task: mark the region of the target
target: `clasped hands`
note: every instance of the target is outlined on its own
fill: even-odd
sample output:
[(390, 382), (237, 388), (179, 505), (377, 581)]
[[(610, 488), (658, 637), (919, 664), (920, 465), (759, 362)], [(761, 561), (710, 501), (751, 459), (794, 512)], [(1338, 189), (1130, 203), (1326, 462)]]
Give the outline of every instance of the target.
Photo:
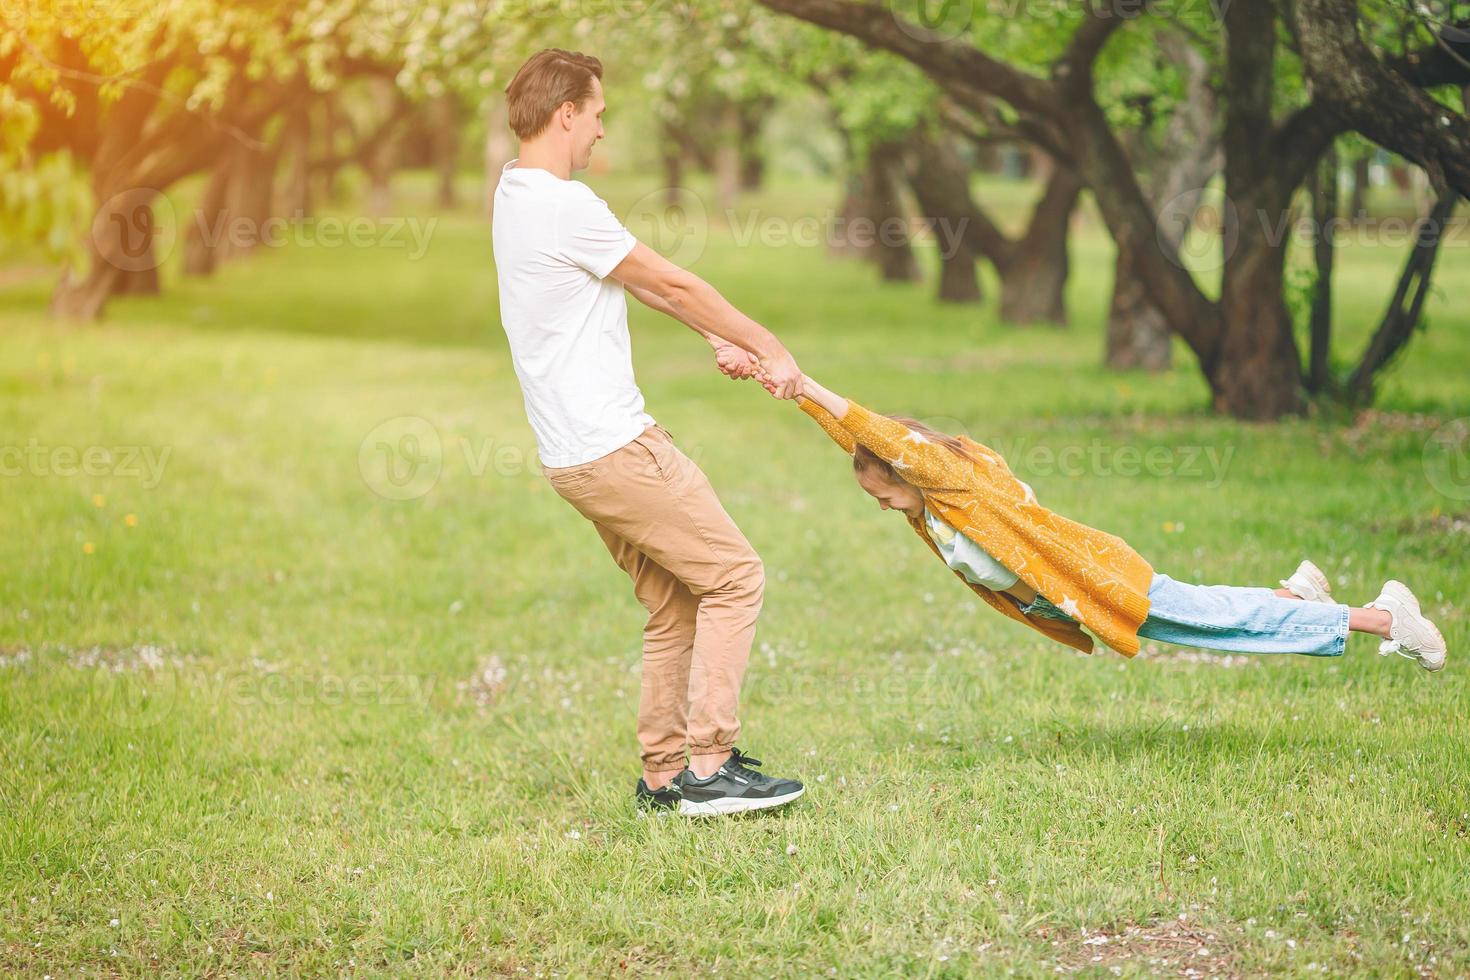
[(781, 399), (792, 399), (802, 394), (802, 373), (790, 353), (782, 349), (778, 355), (762, 359), (741, 348), (729, 343), (721, 343), (714, 347), (717, 366), (722, 373), (734, 380), (756, 379), (772, 396)]

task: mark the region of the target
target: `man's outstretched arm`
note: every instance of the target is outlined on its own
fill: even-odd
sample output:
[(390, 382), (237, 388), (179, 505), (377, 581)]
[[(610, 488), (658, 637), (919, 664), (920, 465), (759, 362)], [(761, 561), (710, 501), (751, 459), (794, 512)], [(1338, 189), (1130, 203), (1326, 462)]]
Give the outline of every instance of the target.
[(754, 355), (739, 347), (680, 318), (678, 312), (667, 302), (649, 290), (625, 284), (625, 289), (646, 306), (683, 323), (709, 343), (715, 353), (717, 366), (722, 373), (735, 380), (743, 380), (754, 376), (759, 369), (758, 362)]
[[(772, 393), (781, 398), (794, 398), (801, 392), (801, 372), (791, 354), (771, 332), (735, 308), (715, 288), (693, 273), (680, 268), (641, 242), (611, 271), (610, 276), (631, 290), (640, 301), (683, 322), (702, 334), (715, 336), (753, 354), (775, 387)], [(645, 294), (656, 301), (649, 302)]]

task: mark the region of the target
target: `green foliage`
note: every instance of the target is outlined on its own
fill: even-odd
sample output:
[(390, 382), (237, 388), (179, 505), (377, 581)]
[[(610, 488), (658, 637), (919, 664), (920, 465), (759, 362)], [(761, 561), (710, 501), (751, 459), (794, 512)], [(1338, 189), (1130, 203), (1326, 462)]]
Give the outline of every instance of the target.
[(10, 241), (36, 245), (42, 256), (53, 261), (67, 260), (78, 264), (82, 259), (79, 230), (86, 228), (92, 213), (92, 203), (85, 174), (65, 150), (43, 156), (33, 164), (19, 153), (0, 153), (0, 236)]

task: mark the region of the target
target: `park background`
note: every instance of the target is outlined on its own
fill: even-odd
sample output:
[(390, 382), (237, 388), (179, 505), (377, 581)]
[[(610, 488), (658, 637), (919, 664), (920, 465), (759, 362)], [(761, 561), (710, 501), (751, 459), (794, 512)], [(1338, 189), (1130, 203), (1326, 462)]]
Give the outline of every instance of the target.
[[(1470, 535), (1470, 316), (1462, 300), (1470, 232), (1452, 210), (1465, 185), (1454, 8), (1363, 8), (1333, 0), (1113, 9), (1064, 4), (865, 7), (840, 3), (230, 4), (6, 4), (0, 12), (0, 729), (0, 969), (29, 976), (275, 973), (962, 975), (977, 973), (1463, 975), (1470, 970), (1470, 812), (1463, 649)], [(631, 303), (635, 366), (651, 412), (703, 468), (766, 563), (767, 598), (745, 690), (743, 749), (807, 783), (807, 797), (779, 813), (712, 823), (646, 818), (632, 808), (641, 609), (594, 534), (543, 481), (500, 326), (486, 204), (496, 170), (515, 152), (498, 95), (523, 57), (550, 43), (602, 56), (610, 111), (586, 181), (641, 238), (702, 275), (786, 342), (808, 374), (874, 410), (910, 414), (998, 449), (1052, 510), (1122, 535), (1159, 569), (1183, 580), (1271, 585), (1311, 556), (1354, 604), (1395, 576), (1413, 587), (1450, 642), (1450, 667), (1433, 676), (1355, 636), (1344, 659), (1223, 656), (1148, 645), (1137, 658), (1077, 655), (990, 613), (853, 482), (846, 459), (796, 407), (717, 374), (708, 347), (688, 329)], [(1453, 125), (1352, 106), (1333, 79), (1411, 78)], [(1370, 44), (1335, 62), (1319, 37), (1347, 9)], [(1124, 148), (1132, 175), (1097, 182), (1108, 144)]]

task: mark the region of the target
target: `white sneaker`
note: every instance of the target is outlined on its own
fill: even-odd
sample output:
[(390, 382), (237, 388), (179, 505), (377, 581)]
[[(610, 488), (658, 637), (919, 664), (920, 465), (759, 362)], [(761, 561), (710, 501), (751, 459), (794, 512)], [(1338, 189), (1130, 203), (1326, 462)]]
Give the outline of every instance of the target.
[(1280, 581), (1282, 586), (1302, 600), (1326, 603), (1333, 603), (1331, 596), (1331, 587), (1324, 573), (1311, 560), (1303, 560), (1293, 574), (1288, 579)]
[(1418, 662), (1420, 666), (1429, 671), (1438, 671), (1444, 666), (1447, 654), (1446, 642), (1437, 627), (1422, 614), (1418, 600), (1402, 582), (1391, 580), (1385, 583), (1378, 598), (1367, 604), (1366, 608), (1388, 611), (1391, 616), (1390, 639), (1383, 641), (1378, 649), (1381, 656), (1395, 653)]

